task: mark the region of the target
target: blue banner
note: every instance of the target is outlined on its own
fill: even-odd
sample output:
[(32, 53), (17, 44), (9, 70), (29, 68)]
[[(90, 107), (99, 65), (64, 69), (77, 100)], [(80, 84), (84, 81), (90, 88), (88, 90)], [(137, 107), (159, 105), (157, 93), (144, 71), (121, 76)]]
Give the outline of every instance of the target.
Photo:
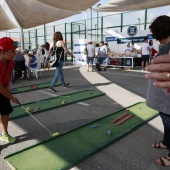
[(142, 37), (132, 37), (128, 38), (130, 37), (126, 38), (118, 38), (117, 40), (117, 44), (131, 43), (133, 41), (135, 43), (140, 43), (144, 42), (144, 40), (145, 36), (140, 36)]
[(88, 44), (74, 44), (74, 46), (86, 46)]
[(147, 34), (148, 41), (149, 40), (155, 39), (152, 37), (152, 34)]
[(117, 38), (119, 37), (111, 36), (109, 37), (105, 37), (105, 40), (106, 42), (117, 41)]

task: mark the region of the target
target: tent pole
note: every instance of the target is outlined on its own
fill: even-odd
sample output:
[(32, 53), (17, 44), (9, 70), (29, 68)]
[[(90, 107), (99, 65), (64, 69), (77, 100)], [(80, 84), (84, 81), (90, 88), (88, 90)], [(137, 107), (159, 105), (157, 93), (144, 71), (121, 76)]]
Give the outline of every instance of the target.
[(23, 36), (23, 30), (24, 29), (20, 28), (20, 40), (21, 50), (25, 50), (22, 48), (24, 48), (24, 44), (22, 43), (24, 43)]
[(87, 9), (85, 12), (85, 39), (89, 38), (87, 37), (88, 35), (88, 26), (87, 13)]

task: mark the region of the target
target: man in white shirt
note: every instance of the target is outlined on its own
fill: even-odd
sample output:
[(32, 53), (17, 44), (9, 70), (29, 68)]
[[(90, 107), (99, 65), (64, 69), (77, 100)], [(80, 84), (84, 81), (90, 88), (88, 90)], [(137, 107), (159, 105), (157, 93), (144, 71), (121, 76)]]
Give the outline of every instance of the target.
[(141, 49), (142, 63), (142, 71), (144, 71), (144, 64), (146, 63), (145, 67), (146, 66), (149, 64), (150, 49), (148, 42), (148, 40), (146, 36), (144, 39), (144, 43), (142, 44)]
[[(90, 40), (88, 41), (87, 50), (87, 71), (93, 71), (91, 72), (95, 71), (93, 69), (93, 62), (95, 54), (95, 49), (93, 45), (92, 46), (92, 41)], [(91, 68), (90, 70), (88, 69)]]
[[(105, 46), (104, 41), (101, 41), (100, 44), (100, 46), (98, 54), (99, 67), (98, 71), (101, 71), (101, 66), (106, 58), (108, 57), (108, 49), (106, 45)], [(106, 71), (106, 67), (104, 67), (104, 71)]]

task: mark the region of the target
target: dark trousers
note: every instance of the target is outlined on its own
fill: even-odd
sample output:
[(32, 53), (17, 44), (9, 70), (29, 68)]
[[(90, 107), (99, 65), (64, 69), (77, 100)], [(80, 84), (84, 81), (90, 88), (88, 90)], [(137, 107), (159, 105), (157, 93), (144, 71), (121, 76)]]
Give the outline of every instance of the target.
[(162, 141), (163, 145), (164, 145), (168, 147), (169, 148), (169, 152), (168, 156), (170, 157), (170, 115), (162, 113), (163, 112), (159, 112), (162, 119), (162, 120), (164, 127), (164, 132), (163, 143)]

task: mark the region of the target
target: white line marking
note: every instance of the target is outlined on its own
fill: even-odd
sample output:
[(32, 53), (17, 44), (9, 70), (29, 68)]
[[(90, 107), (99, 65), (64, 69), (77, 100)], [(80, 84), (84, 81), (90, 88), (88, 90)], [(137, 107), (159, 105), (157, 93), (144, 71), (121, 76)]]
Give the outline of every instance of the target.
[(82, 102), (77, 102), (78, 104), (86, 106), (87, 106), (91, 105), (83, 102)]
[(147, 71), (137, 70), (125, 70), (123, 71), (132, 72), (145, 73), (147, 73)]
[(39, 92), (43, 93), (44, 94), (45, 94), (56, 97), (58, 96), (60, 96), (52, 93), (51, 93), (40, 90)]
[[(125, 76), (129, 76), (142, 77), (146, 77), (144, 76), (135, 75), (131, 74), (127, 74), (115, 73), (107, 72), (108, 74), (112, 74)], [(105, 71), (105, 73), (106, 73), (106, 72)]]

